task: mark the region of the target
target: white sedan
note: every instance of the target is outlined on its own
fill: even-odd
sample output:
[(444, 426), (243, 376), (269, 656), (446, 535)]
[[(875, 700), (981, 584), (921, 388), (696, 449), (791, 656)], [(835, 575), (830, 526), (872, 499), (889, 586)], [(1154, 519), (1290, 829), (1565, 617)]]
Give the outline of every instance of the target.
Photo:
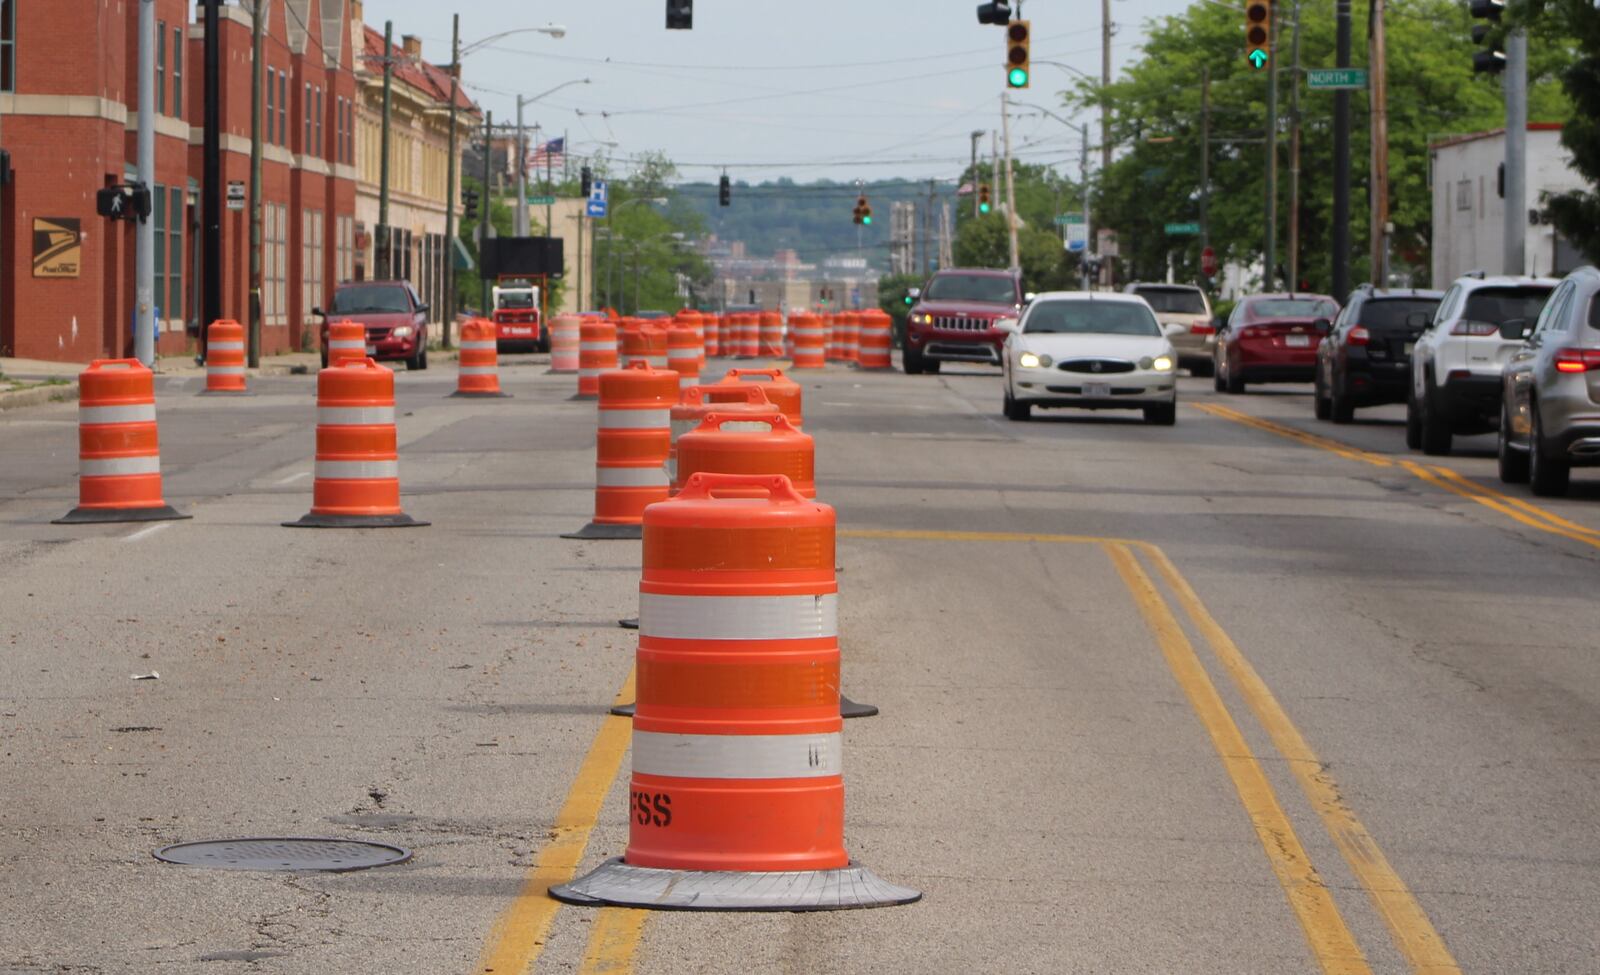
[(1147, 303), (1136, 295), (1095, 292), (1051, 292), (1038, 295), (1025, 309), (1020, 320), (1004, 319), (996, 326), (1008, 333), (1002, 352), (1005, 415), (1012, 420), (1030, 420), (1032, 408), (1142, 409), (1146, 422), (1165, 426), (1176, 423), (1176, 354)]

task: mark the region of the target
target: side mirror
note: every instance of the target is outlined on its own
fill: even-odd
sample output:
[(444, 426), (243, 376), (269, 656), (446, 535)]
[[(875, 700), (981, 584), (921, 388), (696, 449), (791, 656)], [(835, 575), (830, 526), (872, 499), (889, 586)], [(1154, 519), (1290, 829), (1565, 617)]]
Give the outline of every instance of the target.
[(996, 330), (1009, 334), (1016, 334), (1020, 332), (1020, 323), (1017, 318), (999, 318), (994, 321), (993, 326)]
[(311, 314), (318, 317), (325, 318), (327, 317), (325, 312), (319, 307), (314, 306), (311, 310)]
[(1312, 327), (1319, 332), (1326, 333), (1331, 330), (1331, 323), (1329, 319), (1325, 318), (1317, 318), (1312, 322)]
[(422, 303), (417, 306), (416, 311), (419, 313), (427, 313), (430, 309), (430, 305), (426, 303)]
[(1036, 293), (1032, 292), (1025, 292), (1023, 302), (1025, 306), (1033, 301), (1036, 297)]

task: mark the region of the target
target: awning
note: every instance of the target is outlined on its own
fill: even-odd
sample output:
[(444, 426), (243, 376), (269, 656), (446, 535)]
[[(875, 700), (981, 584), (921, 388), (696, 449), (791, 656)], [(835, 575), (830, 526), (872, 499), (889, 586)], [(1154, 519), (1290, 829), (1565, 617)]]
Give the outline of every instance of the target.
[(475, 262), (470, 253), (459, 238), (452, 238), (454, 261), (454, 269), (458, 271), (469, 271), (475, 269)]

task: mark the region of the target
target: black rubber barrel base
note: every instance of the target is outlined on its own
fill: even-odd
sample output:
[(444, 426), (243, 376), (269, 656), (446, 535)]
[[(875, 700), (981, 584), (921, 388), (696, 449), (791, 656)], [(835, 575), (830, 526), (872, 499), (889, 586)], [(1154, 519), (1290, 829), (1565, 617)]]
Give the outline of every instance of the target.
[(642, 524), (605, 524), (592, 522), (577, 532), (564, 534), (559, 537), (566, 539), (593, 540), (635, 540), (642, 539)]
[(598, 399), (598, 394), (583, 394), (575, 394), (567, 399), (569, 401), (593, 401)]
[(369, 528), (420, 527), (429, 526), (429, 522), (416, 520), (404, 513), (389, 515), (326, 515), (310, 513), (296, 521), (281, 523), (285, 527), (324, 528)]
[(244, 397), (256, 395), (248, 390), (220, 390), (202, 389), (196, 395), (203, 396)]
[(617, 620), (619, 627), (626, 629), (637, 630), (639, 627), (639, 619), (637, 617)]
[(479, 399), (512, 398), (511, 394), (503, 392), (481, 392), (461, 391), (459, 390), (448, 394), (447, 398), (472, 398)]
[(100, 524), (142, 522), (189, 519), (194, 516), (181, 513), (168, 504), (157, 507), (126, 509), (77, 507), (61, 518), (52, 520), (51, 524)]

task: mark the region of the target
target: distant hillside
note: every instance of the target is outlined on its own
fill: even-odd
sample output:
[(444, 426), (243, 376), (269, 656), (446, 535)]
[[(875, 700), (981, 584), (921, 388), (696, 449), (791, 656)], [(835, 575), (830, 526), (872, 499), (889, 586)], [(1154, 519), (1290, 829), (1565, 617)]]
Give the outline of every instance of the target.
[[(853, 183), (820, 181), (804, 184), (784, 179), (756, 184), (734, 182), (730, 207), (718, 206), (716, 183), (679, 184), (675, 189), (681, 201), (703, 217), (708, 229), (723, 240), (743, 240), (750, 256), (765, 257), (780, 249), (793, 248), (804, 262), (818, 262), (832, 255), (865, 256), (880, 272), (888, 270), (889, 203), (915, 200), (926, 205), (928, 197), (928, 181), (886, 180), (870, 182), (860, 189)], [(858, 192), (865, 192), (874, 210), (872, 226), (859, 228), (851, 219)], [(936, 199), (955, 202), (954, 186), (947, 181), (935, 184)], [(936, 223), (929, 232), (937, 235)]]

